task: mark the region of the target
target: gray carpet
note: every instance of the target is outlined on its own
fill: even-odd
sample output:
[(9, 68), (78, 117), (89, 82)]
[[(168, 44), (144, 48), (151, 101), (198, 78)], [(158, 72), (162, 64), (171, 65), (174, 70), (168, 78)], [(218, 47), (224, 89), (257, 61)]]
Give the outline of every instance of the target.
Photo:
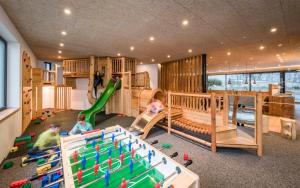
[[(198, 174), (200, 178), (200, 186), (203, 187), (288, 187), (300, 187), (300, 139), (292, 141), (281, 138), (279, 134), (270, 133), (263, 136), (264, 147), (264, 156), (260, 158), (256, 156), (255, 151), (251, 150), (229, 149), (218, 149), (218, 153), (213, 153), (201, 146), (179, 137), (175, 135), (169, 135), (163, 130), (155, 127), (151, 132), (147, 141), (158, 139), (161, 143), (155, 147), (159, 147), (163, 143), (169, 143), (174, 146), (169, 150), (162, 151), (168, 155), (176, 151), (180, 154), (175, 160), (183, 164), (183, 153), (187, 151), (194, 162), (189, 168), (194, 172)], [(31, 175), (35, 170), (35, 164), (22, 168), (17, 165), (10, 169), (6, 170), (0, 169), (0, 187), (7, 187), (11, 181), (23, 178)], [(125, 127), (129, 126), (134, 118), (113, 116), (108, 117), (100, 115), (101, 122), (97, 124), (98, 129), (118, 124)], [(46, 123), (59, 120), (64, 121), (63, 125), (63, 129), (69, 130), (73, 126), (78, 112), (73, 111), (59, 113), (55, 117), (47, 119)], [(20, 158), (13, 158), (12, 160), (19, 164)], [(39, 182), (35, 182), (34, 187), (39, 187)], [(298, 128), (298, 136), (300, 132)]]

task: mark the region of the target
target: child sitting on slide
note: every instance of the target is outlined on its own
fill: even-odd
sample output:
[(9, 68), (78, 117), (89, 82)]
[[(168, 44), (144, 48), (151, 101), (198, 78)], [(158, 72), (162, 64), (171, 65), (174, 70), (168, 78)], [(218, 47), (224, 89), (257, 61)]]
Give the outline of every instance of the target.
[(84, 133), (84, 132), (93, 130), (92, 125), (90, 123), (86, 122), (85, 121), (85, 115), (83, 114), (79, 114), (78, 116), (78, 120), (74, 127), (72, 129), (69, 133), (69, 135), (72, 135)]
[(147, 107), (147, 109), (146, 114), (152, 116), (156, 115), (157, 114), (162, 111), (163, 111), (164, 107), (164, 106), (160, 100), (156, 99), (152, 99), (152, 101)]

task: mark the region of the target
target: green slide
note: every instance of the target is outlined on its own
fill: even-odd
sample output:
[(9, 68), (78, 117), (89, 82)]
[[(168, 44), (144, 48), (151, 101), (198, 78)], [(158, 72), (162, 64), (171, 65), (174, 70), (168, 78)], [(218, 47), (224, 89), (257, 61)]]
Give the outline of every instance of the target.
[(94, 128), (95, 124), (95, 115), (103, 108), (115, 91), (116, 90), (120, 88), (121, 84), (121, 80), (119, 79), (115, 82), (111, 79), (108, 84), (105, 90), (100, 97), (95, 103), (94, 105), (93, 105), (88, 109), (81, 112), (79, 113), (81, 114), (85, 114), (86, 118), (86, 122), (87, 122), (91, 123)]

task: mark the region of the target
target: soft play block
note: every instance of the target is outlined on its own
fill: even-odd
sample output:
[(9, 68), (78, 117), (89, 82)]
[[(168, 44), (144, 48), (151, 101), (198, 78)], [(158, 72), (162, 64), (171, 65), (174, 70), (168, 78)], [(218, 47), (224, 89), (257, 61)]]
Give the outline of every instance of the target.
[(31, 136), (28, 135), (28, 136), (17, 137), (15, 140), (15, 144), (17, 142), (23, 142), (21, 141), (30, 142), (31, 140)]

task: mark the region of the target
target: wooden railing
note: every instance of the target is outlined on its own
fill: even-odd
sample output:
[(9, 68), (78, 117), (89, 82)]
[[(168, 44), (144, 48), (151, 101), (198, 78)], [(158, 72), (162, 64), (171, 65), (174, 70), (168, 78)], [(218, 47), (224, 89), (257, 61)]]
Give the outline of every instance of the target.
[(55, 111), (66, 110), (70, 109), (71, 107), (71, 92), (72, 88), (67, 86), (55, 86), (54, 89), (54, 105)]
[(112, 61), (112, 73), (119, 73), (123, 72), (122, 70), (123, 58), (113, 58)]
[(43, 70), (43, 83), (54, 84), (56, 81), (56, 76), (55, 71), (53, 71)]
[(66, 60), (63, 61), (63, 74), (64, 76), (77, 77), (86, 77), (89, 75), (90, 69), (90, 62), (89, 58), (84, 58), (84, 59)]
[(132, 87), (139, 87), (146, 88), (150, 88), (150, 81), (149, 74), (146, 70), (145, 72), (140, 72), (133, 75), (132, 76)]

